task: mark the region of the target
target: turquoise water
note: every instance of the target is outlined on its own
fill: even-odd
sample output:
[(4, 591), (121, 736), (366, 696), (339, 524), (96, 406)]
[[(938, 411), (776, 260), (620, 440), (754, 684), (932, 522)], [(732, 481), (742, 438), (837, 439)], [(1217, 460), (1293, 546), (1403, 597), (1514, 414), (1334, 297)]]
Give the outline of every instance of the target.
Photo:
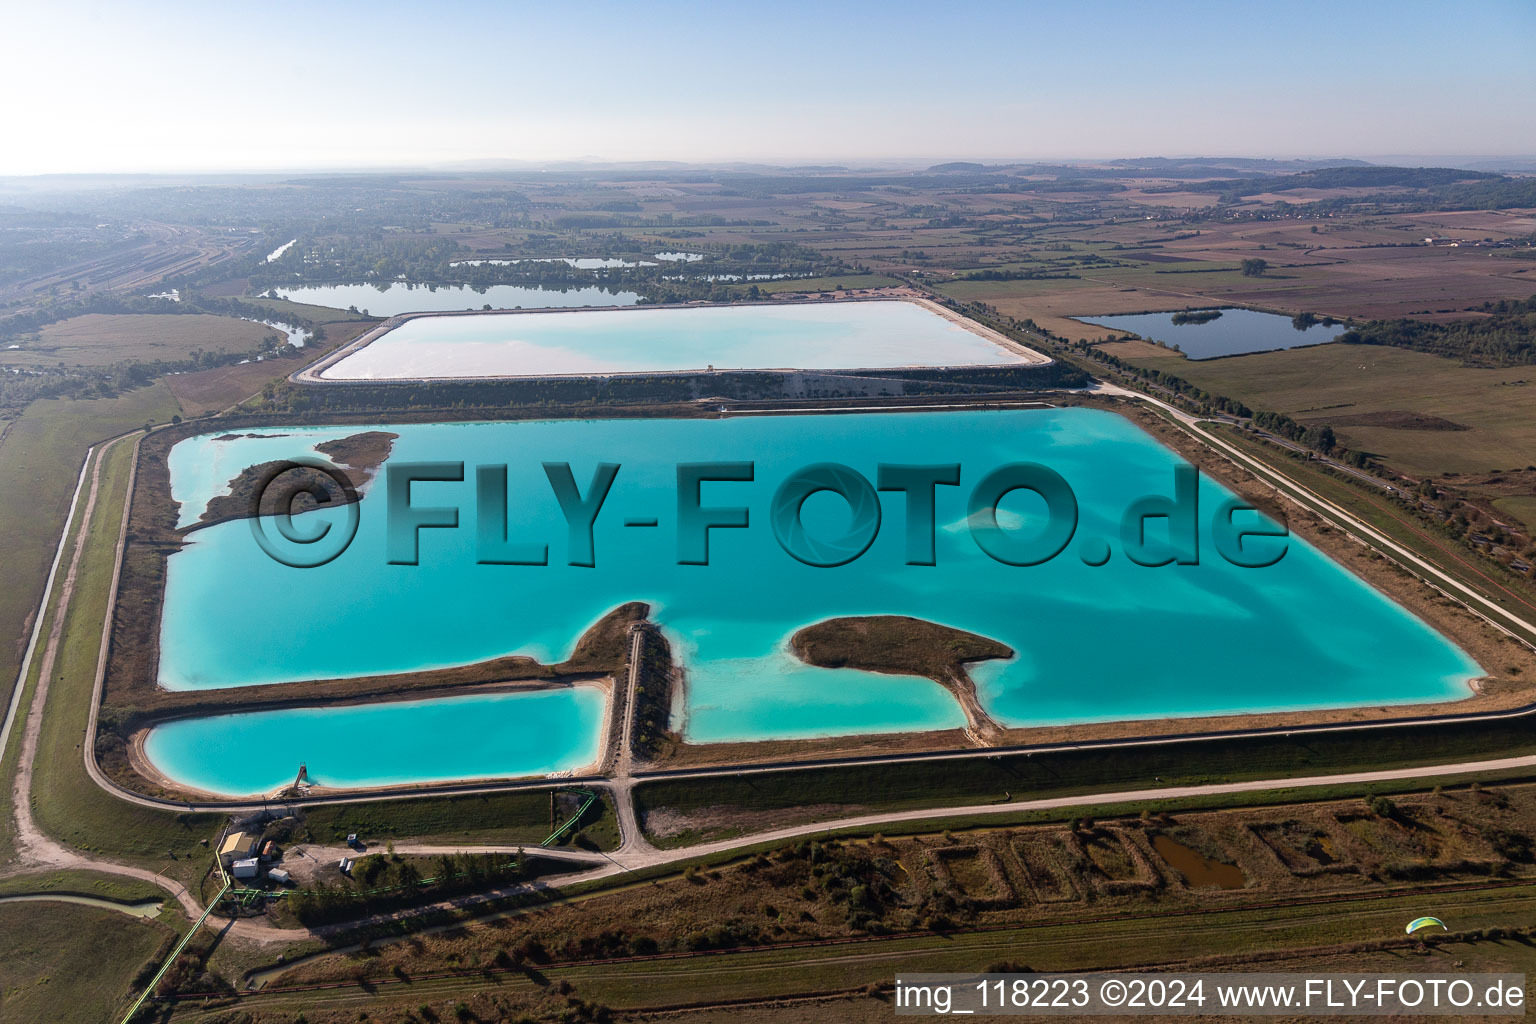
[(494, 309), (528, 309), (634, 305), (640, 296), (630, 291), (617, 291), (595, 286), (563, 288), (535, 286), (494, 285), (481, 289), (465, 285), (433, 285), (401, 283), (380, 285), (359, 283), (278, 287), (271, 290), (271, 295), (292, 301), (342, 309), (356, 308), (375, 316), (391, 316), (413, 312), (479, 310), (488, 305)]
[[(287, 569), (259, 551), (247, 520), (202, 529), (169, 561), (159, 680), (168, 689), (199, 689), (440, 667), (521, 652), (548, 661), (564, 659), (584, 629), (622, 601), (649, 601), (688, 671), (685, 733), (697, 742), (955, 727), (962, 721), (956, 702), (929, 680), (800, 666), (784, 650), (794, 629), (837, 615), (906, 614), (991, 636), (1019, 652), (1014, 659), (977, 668), (984, 704), (1004, 724), (1028, 725), (1434, 701), (1466, 696), (1479, 667), (1445, 639), (1300, 540), (1270, 569), (1239, 569), (1218, 557), (1203, 526), (1200, 565), (1148, 568), (1130, 563), (1118, 549), (1121, 512), (1137, 497), (1172, 493), (1176, 456), (1118, 415), (1068, 409), (675, 420), (614, 420), (400, 425), (392, 462), (454, 460), (468, 463), (468, 481), (415, 483), (416, 506), (458, 506), (460, 528), (420, 531), (420, 565), (388, 565), (381, 486), (361, 502), (359, 534), (343, 555), (319, 569)], [(874, 480), (878, 463), (962, 463), (962, 486), (937, 488), (937, 566), (905, 565), (905, 496), (882, 493), (883, 526), (866, 554), (841, 568), (812, 568), (780, 550), (766, 515), (774, 489), (790, 472), (819, 461), (841, 461)], [(1082, 508), (1077, 537), (1060, 557), (1034, 568), (1007, 566), (984, 556), (970, 536), (965, 515), (970, 489), (992, 468), (1014, 461), (1042, 462), (1068, 479)], [(704, 483), (703, 504), (750, 507), (750, 528), (712, 530), (709, 566), (677, 565), (676, 462), (755, 459), (755, 481)], [(511, 538), (549, 544), (549, 566), (477, 565), (474, 465), (508, 463)], [(540, 463), (568, 461), (584, 494), (600, 460), (622, 465), (595, 525), (595, 569), (567, 565), (567, 530)], [(828, 533), (849, 516), (839, 498), (819, 493), (805, 504), (807, 526)], [(1092, 537), (1110, 540), (1116, 552), (1104, 567), (1084, 565), (1077, 548)], [(1019, 491), (1002, 501), (998, 520), (1009, 526), (1039, 500)], [(1206, 519), (1227, 491), (1203, 479), (1199, 499)], [(625, 527), (629, 517), (657, 517), (656, 528)], [(299, 518), (341, 519), (346, 510), (319, 510)], [(201, 436), (180, 442), (195, 452), (212, 442)]]
[(1132, 332), (1146, 339), (1178, 346), (1191, 360), (1309, 346), (1331, 342), (1347, 329), (1341, 324), (1326, 326), (1320, 323), (1297, 329), (1290, 317), (1244, 309), (1224, 309), (1219, 319), (1197, 324), (1173, 324), (1172, 313), (1160, 313), (1083, 317), (1077, 318), (1090, 323)]
[(269, 794), (293, 782), (301, 764), (306, 764), (311, 783), (338, 788), (363, 788), (445, 781), (535, 776), (585, 767), (597, 759), (606, 699), (595, 686), (311, 709), (288, 709), (173, 721), (153, 728), (145, 740), (145, 755), (164, 775), (198, 790), (234, 797)]
[(208, 435), (198, 438), (195, 445), (177, 444), (168, 457), (172, 497), (181, 504), (177, 528), (196, 524), (212, 498), (231, 493), (229, 484), (244, 468), (265, 462), (304, 456), (324, 458), (313, 446), (359, 433), (371, 428), (354, 426), (336, 428), (302, 426), (271, 430), (234, 431), (227, 441), (219, 439), (229, 435)]
[(1025, 358), (914, 303), (899, 300), (767, 306), (675, 308), (424, 318), (410, 320), (321, 372), (326, 379), (367, 379), (495, 376), (752, 368), (816, 369), (1021, 363)]

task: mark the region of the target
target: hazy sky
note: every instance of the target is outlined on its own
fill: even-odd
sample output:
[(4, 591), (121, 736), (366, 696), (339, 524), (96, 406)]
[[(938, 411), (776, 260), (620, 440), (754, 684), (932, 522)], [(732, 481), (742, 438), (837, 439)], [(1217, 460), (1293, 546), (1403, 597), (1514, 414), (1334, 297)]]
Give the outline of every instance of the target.
[(635, 2), (236, 3), (15, 0), (0, 15), (0, 174), (101, 171), (245, 170), (439, 164), (480, 159), (855, 161), (885, 158), (1035, 158), (1164, 155), (1370, 156), (1400, 154), (1536, 154), (1536, 1), (1474, 2), (1085, 3), (773, 2), (764, 4)]

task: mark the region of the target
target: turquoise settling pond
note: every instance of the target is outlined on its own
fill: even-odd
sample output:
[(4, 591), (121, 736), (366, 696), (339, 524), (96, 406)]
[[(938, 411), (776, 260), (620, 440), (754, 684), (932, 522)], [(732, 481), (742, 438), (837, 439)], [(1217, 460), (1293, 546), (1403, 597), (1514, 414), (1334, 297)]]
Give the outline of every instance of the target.
[[(1017, 726), (1428, 702), (1466, 697), (1480, 667), (1447, 640), (1298, 538), (1271, 568), (1238, 568), (1216, 554), (1208, 519), (1228, 491), (1202, 478), (1200, 564), (1144, 568), (1123, 557), (1119, 526), (1125, 508), (1144, 495), (1171, 495), (1178, 457), (1122, 417), (1103, 411), (1065, 409), (758, 417), (389, 425), (400, 436), (387, 466), (426, 461), (465, 462), (465, 482), (418, 482), (411, 487), (414, 507), (457, 507), (459, 527), (419, 531), (419, 565), (391, 565), (385, 545), (384, 484), (377, 480), (361, 503), (359, 533), (341, 557), (317, 569), (290, 569), (261, 552), (247, 520), (197, 530), (169, 561), (158, 682), (180, 691), (409, 671), (525, 654), (550, 662), (567, 658), (582, 631), (623, 601), (648, 601), (688, 675), (678, 723), (694, 743), (955, 728), (965, 722), (954, 698), (930, 680), (805, 666), (788, 653), (787, 640), (797, 628), (838, 616), (900, 613), (997, 638), (1018, 652), (1014, 659), (975, 667), (982, 704), (1002, 725)], [(822, 461), (841, 462), (874, 481), (879, 463), (961, 464), (961, 487), (937, 486), (936, 566), (906, 565), (906, 496), (882, 492), (882, 526), (864, 555), (836, 569), (805, 566), (781, 550), (767, 516), (773, 492), (794, 470)], [(1081, 509), (1076, 537), (1058, 558), (1027, 569), (996, 562), (977, 548), (966, 519), (970, 489), (1000, 464), (1041, 462), (1067, 479)], [(753, 461), (754, 481), (703, 483), (702, 505), (748, 507), (750, 526), (710, 531), (710, 565), (678, 565), (677, 462)], [(507, 464), (510, 540), (548, 545), (549, 565), (477, 564), (476, 465)], [(567, 462), (583, 495), (599, 461), (621, 464), (595, 525), (595, 568), (568, 565), (568, 530), (543, 468), (543, 462)], [(454, 775), (461, 731), (422, 718), (427, 745), (405, 757), (374, 741), (381, 762), (350, 780)], [(198, 466), (216, 455), (222, 468), (278, 457), (269, 438), (221, 441), (208, 434), (179, 442), (171, 465)], [(851, 517), (843, 499), (824, 491), (805, 501), (803, 519), (811, 535), (841, 531)], [(1014, 491), (997, 506), (1000, 525), (1032, 530), (1044, 503), (1028, 491)], [(345, 723), (355, 710), (312, 719), (311, 747), (344, 750), (346, 741), (322, 741), (326, 722)], [(344, 520), (344, 510), (318, 510), (294, 520), (305, 531)], [(1107, 565), (1088, 566), (1081, 555), (1097, 539), (1114, 548)], [(568, 740), (560, 733), (534, 763), (562, 763)], [(304, 454), (325, 430), (292, 435), (293, 455)], [(507, 775), (533, 764), (521, 747), (508, 753)], [(317, 749), (299, 755), (324, 777), (327, 768)], [(298, 763), (290, 746), (279, 761), (290, 778)], [(177, 494), (209, 491), (172, 480)], [(655, 527), (628, 527), (626, 519), (653, 519)]]
[(838, 369), (1024, 363), (1045, 357), (1020, 354), (916, 303), (904, 301), (856, 301), (788, 305), (577, 311), (424, 317), (407, 321), (322, 371), (320, 376), (330, 380), (588, 374), (754, 368)]
[(310, 782), (328, 787), (365, 788), (433, 782), (544, 775), (586, 767), (597, 760), (606, 698), (595, 686), (311, 709), (288, 709), (173, 721), (153, 728), (145, 741), (145, 755), (163, 774), (186, 786), (225, 796), (267, 795), (293, 782), (301, 764), (307, 765)]

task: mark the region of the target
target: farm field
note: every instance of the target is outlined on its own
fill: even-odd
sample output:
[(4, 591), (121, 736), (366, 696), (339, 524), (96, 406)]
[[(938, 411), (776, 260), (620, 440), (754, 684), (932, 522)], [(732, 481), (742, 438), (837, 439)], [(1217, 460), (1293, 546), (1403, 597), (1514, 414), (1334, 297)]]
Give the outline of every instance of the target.
[[(244, 363), (166, 376), (164, 380), (180, 405), (185, 416), (192, 417), (224, 410), (262, 391), (269, 382), (296, 369), (323, 352), (350, 341), (374, 325), (371, 321), (347, 320), (325, 325), (323, 341), (313, 343), (286, 359)], [(318, 310), (323, 307), (305, 307)]]
[(0, 349), (0, 364), (21, 366), (58, 365), (103, 366), (125, 361), (168, 362), (187, 360), (197, 351), (222, 354), (251, 352), (262, 347), (264, 339), (280, 333), (267, 326), (230, 317), (202, 314), (88, 314), (43, 327), (38, 342), (24, 344), (18, 349)]
[[(1072, 338), (1105, 336), (1104, 329), (1075, 324), (1072, 317), (1170, 310), (1218, 305), (1243, 305), (1293, 314), (1306, 311), (1343, 318), (1371, 319), (1454, 312), (1499, 299), (1522, 298), (1536, 291), (1536, 268), (1526, 261), (1437, 247), (1379, 248), (1343, 248), (1303, 252), (1269, 249), (1240, 238), (1228, 238), (1222, 247), (1180, 252), (1190, 263), (1146, 263), (1077, 269), (1078, 278), (1011, 281), (940, 281), (938, 288), (961, 300), (987, 302), (1006, 315), (1031, 318), (1046, 329)], [(1272, 266), (1260, 277), (1243, 277), (1235, 261), (1244, 258), (1265, 258)], [(1136, 255), (1100, 249), (1101, 254), (1116, 260), (1133, 260)], [(1158, 254), (1175, 252), (1170, 245)]]
[[(1103, 349), (1138, 366), (1173, 373), (1208, 391), (1240, 400), (1252, 408), (1285, 413), (1300, 421), (1332, 424), (1345, 443), (1377, 455), (1395, 469), (1410, 475), (1474, 474), (1525, 466), (1536, 452), (1536, 367), (1522, 366), (1495, 369), (1473, 368), (1436, 355), (1380, 346), (1334, 344), (1210, 360), (1188, 360), (1169, 350), (1136, 341), (1103, 345)], [(1419, 429), (1370, 424), (1372, 419), (1403, 412), (1436, 417), (1448, 423), (1444, 429)]]

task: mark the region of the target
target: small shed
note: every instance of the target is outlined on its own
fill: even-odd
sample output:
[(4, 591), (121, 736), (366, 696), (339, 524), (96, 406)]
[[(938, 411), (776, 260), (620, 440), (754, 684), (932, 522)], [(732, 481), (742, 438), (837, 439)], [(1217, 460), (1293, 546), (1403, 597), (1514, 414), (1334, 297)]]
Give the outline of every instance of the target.
[(238, 860), (246, 860), (255, 856), (259, 839), (259, 835), (243, 832), (233, 832), (226, 837), (218, 852), (221, 864), (228, 867)]
[(268, 871), (267, 876), (269, 880), (276, 883), (285, 885), (291, 883), (291, 876), (289, 872), (280, 868), (273, 868)]
[(233, 861), (230, 871), (232, 876), (237, 879), (254, 879), (259, 872), (261, 862), (256, 858), (250, 858)]

